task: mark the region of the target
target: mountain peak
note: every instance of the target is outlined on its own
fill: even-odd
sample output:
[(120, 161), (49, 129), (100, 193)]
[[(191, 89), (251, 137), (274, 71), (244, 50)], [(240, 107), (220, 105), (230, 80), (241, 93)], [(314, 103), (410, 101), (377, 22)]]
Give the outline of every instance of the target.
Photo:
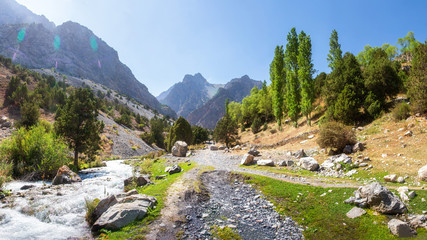
[(199, 73), (197, 73), (193, 75), (189, 74), (187, 74), (185, 75), (183, 80), (182, 83), (199, 84), (208, 84), (207, 80)]

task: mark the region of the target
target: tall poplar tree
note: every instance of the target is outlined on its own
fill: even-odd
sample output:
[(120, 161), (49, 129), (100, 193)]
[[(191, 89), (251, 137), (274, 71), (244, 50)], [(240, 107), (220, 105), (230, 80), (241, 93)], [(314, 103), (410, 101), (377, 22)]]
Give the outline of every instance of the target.
[(275, 50), (275, 55), (273, 60), (270, 66), (270, 79), (272, 83), (272, 103), (274, 115), (276, 119), (278, 125), (281, 130), (281, 121), (283, 116), (284, 108), (284, 88), (286, 80), (285, 74), (284, 63), (284, 53), (283, 46), (277, 46)]
[(330, 67), (332, 71), (337, 67), (338, 61), (339, 63), (342, 59), (342, 53), (341, 46), (338, 41), (338, 34), (336, 30), (334, 29), (331, 34), (330, 41), (330, 49), (327, 60), (329, 62), (328, 66)]
[(298, 76), (301, 88), (301, 109), (302, 113), (306, 116), (308, 125), (312, 126), (311, 125), (311, 119), (312, 105), (314, 101), (314, 82), (312, 77), (313, 71), (312, 57), (311, 46), (311, 41), (310, 36), (301, 31), (299, 35), (298, 62)]
[(287, 41), (285, 53), (285, 61), (286, 81), (286, 106), (288, 115), (295, 124), (295, 128), (298, 126), (297, 122), (300, 111), (300, 107), (299, 103), (300, 97), (300, 88), (298, 78), (298, 42), (298, 37), (295, 28), (292, 28), (287, 37)]

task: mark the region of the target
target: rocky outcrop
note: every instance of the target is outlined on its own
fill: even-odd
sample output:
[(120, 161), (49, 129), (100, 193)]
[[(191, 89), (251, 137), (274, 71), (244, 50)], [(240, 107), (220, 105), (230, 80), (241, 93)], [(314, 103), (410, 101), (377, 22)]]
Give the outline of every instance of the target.
[(421, 181), (426, 181), (427, 183), (427, 165), (423, 166), (423, 167), (419, 169), (418, 174), (418, 179)]
[(186, 157), (186, 156), (188, 149), (187, 143), (183, 141), (176, 141), (173, 147), (172, 148), (172, 154), (173, 156), (182, 157)]
[(361, 187), (356, 191), (354, 193), (356, 197), (351, 197), (344, 202), (350, 204), (355, 204), (361, 207), (369, 207), (381, 213), (386, 214), (399, 214), (406, 213), (407, 209), (404, 203), (395, 195), (389, 190), (377, 182), (375, 182), (368, 185)]
[(126, 195), (122, 194), (110, 196), (100, 202), (94, 211), (93, 217), (95, 221), (92, 227), (92, 231), (96, 232), (101, 229), (113, 230), (117, 230), (131, 223), (136, 220), (141, 220), (146, 216), (148, 209), (153, 208), (157, 202), (156, 198), (151, 196), (139, 194), (135, 191), (131, 191), (132, 196), (131, 194)]
[(75, 182), (81, 182), (81, 178), (75, 173), (68, 168), (70, 167), (63, 165), (65, 166), (63, 166), (59, 168), (55, 177), (52, 182), (52, 185), (67, 184), (69, 184)]

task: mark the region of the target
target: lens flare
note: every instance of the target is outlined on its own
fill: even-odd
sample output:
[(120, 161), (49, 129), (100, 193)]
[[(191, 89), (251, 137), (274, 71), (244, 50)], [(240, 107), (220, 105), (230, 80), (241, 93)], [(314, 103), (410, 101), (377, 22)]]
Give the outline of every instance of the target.
[(58, 66), (58, 62), (56, 60), (55, 62), (55, 68), (59, 67)]
[(15, 52), (12, 58), (12, 61), (14, 61), (16, 57), (17, 53)]
[(90, 43), (93, 50), (95, 53), (98, 49), (98, 46), (97, 41), (95, 37), (96, 36), (91, 36), (90, 39)]
[(59, 36), (57, 34), (54, 38), (54, 47), (55, 51), (58, 51), (60, 47), (61, 41)]
[(18, 43), (20, 43), (24, 40), (26, 32), (26, 28), (21, 28), (21, 29), (18, 34), (17, 39)]
[(98, 60), (98, 67), (101, 68), (102, 67), (101, 64), (100, 60)]

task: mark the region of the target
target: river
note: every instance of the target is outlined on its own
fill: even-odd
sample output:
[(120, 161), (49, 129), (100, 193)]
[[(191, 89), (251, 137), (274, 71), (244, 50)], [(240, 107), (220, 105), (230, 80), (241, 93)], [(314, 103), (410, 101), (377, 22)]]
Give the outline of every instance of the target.
[[(90, 229), (85, 220), (85, 199), (104, 198), (109, 195), (123, 192), (123, 180), (133, 175), (131, 166), (125, 164), (120, 160), (106, 162), (107, 166), (105, 167), (82, 170), (79, 174), (83, 182), (63, 185), (52, 186), (50, 182), (30, 182), (14, 181), (7, 184), (5, 188), (12, 190), (13, 195), (20, 193), (24, 197), (10, 197), (9, 200), (15, 199), (6, 203), (0, 203), (0, 239), (61, 239), (78, 238), (91, 239), (91, 234)], [(26, 190), (20, 190), (23, 185), (33, 185), (36, 187)]]

